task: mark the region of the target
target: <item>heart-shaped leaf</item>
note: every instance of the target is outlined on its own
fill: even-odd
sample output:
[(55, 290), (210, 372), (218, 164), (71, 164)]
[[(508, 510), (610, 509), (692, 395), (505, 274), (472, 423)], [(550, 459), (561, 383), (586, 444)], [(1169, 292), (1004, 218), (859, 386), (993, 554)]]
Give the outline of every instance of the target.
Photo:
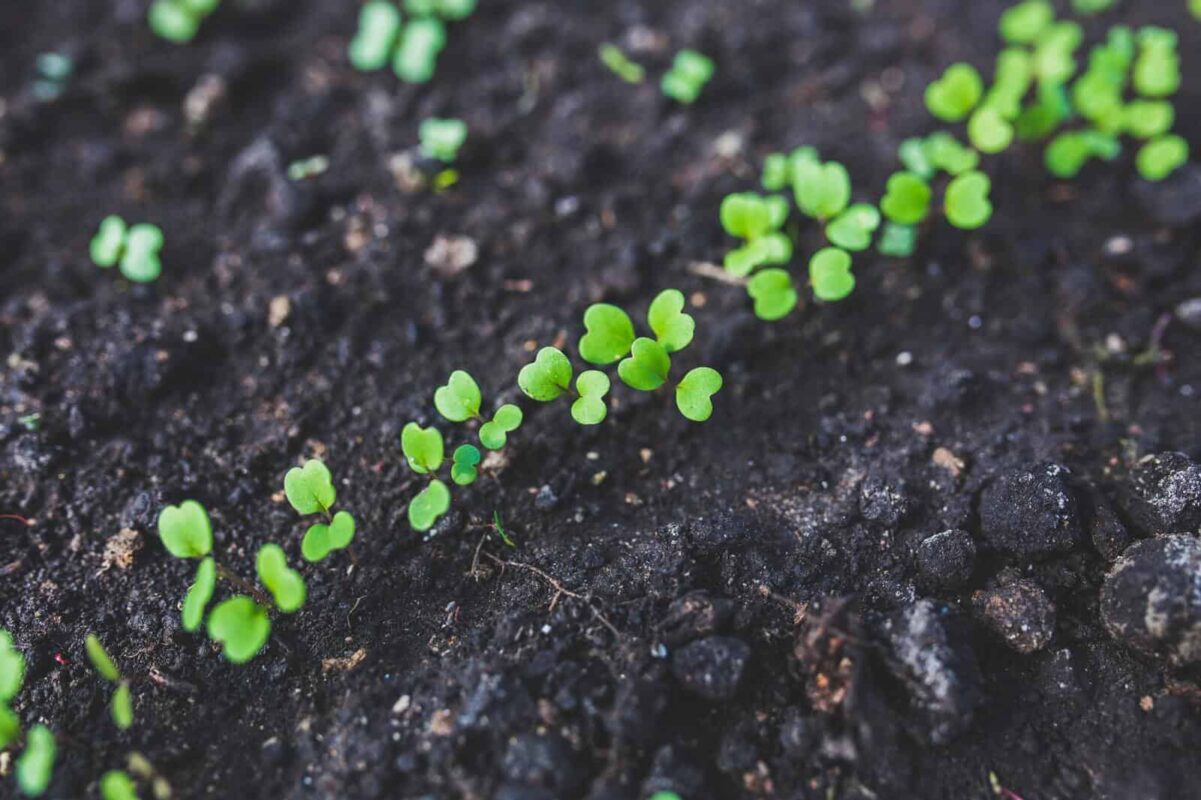
[(793, 247), (791, 239), (783, 233), (769, 233), (727, 253), (724, 262), (725, 269), (737, 277), (744, 277), (760, 266), (771, 264), (786, 264), (792, 259)]
[(414, 530), (423, 532), (429, 530), (441, 515), (445, 514), (449, 509), (451, 496), (448, 487), (442, 482), (435, 479), (423, 490), (411, 500), (408, 509), (409, 523)]
[(98, 637), (90, 632), (85, 638), (85, 652), (97, 673), (107, 680), (114, 683), (121, 680), (121, 673), (103, 646)]
[(586, 311), (583, 319), (586, 332), (579, 342), (580, 357), (592, 364), (605, 365), (616, 362), (628, 353), (635, 336), (633, 324), (624, 310), (610, 304), (601, 303), (590, 306)]
[(523, 393), (535, 401), (548, 402), (556, 399), (569, 389), (573, 371), (570, 362), (561, 351), (553, 347), (543, 347), (537, 354), (535, 361), (523, 367), (519, 373), (518, 384)]
[(924, 141), (924, 146), (927, 158), (930, 164), (937, 169), (945, 172), (950, 175), (957, 175), (973, 169), (978, 165), (980, 156), (976, 151), (960, 142), (952, 135), (944, 131), (939, 131), (928, 136)]
[(732, 236), (749, 241), (753, 241), (779, 228), (787, 218), (788, 210), (787, 202), (781, 197), (766, 197), (750, 192), (728, 194), (723, 200), (719, 209), (719, 216), (724, 229)]
[(57, 745), (53, 734), (49, 728), (43, 724), (35, 724), (26, 735), (25, 749), (17, 760), (16, 769), (17, 782), (24, 794), (30, 797), (40, 797), (49, 786), (57, 753)]
[(0, 707), (17, 695), (22, 685), (26, 668), (26, 664), (23, 654), (14, 647), (10, 634), (6, 630), (0, 629)]
[(453, 452), (453, 463), (451, 469), (452, 480), (458, 485), (468, 485), (474, 482), (478, 476), (477, 467), (482, 457), (480, 451), (471, 444), (462, 444)]
[(1172, 134), (1154, 138), (1141, 148), (1136, 158), (1136, 165), (1141, 176), (1148, 181), (1157, 182), (1165, 179), (1188, 161), (1189, 153), (1189, 144), (1183, 137)]
[(214, 593), (216, 584), (216, 565), (213, 557), (206, 557), (200, 563), (196, 572), (195, 578), (188, 590), (183, 603), (181, 615), (183, 629), (188, 632), (193, 632), (199, 629), (203, 619), (204, 613)]
[(209, 518), (203, 506), (194, 500), (186, 500), (178, 506), (167, 506), (160, 514), (158, 521), (159, 535), (166, 549), (176, 558), (200, 558), (208, 555), (212, 549), (212, 532)]
[(125, 772), (118, 770), (111, 770), (103, 774), (99, 784), (101, 800), (139, 800), (134, 780)]
[(341, 511), (335, 514), (330, 524), (318, 523), (310, 526), (302, 540), (302, 556), (306, 561), (313, 562), (321, 561), (333, 551), (347, 547), (353, 539), (355, 531), (355, 520), (348, 512)]
[(478, 417), (482, 399), (480, 390), (475, 380), (466, 371), (456, 370), (451, 374), (447, 384), (438, 388), (435, 393), (434, 399), (435, 407), (442, 416), (451, 422), (463, 422), (469, 419)]
[(223, 645), (223, 652), (226, 659), (233, 663), (241, 664), (249, 661), (260, 652), (269, 637), (271, 625), (267, 610), (249, 597), (240, 595), (225, 599), (215, 607), (209, 616), (207, 627), (210, 638)]
[(485, 423), (480, 427), (479, 436), (481, 444), (487, 449), (498, 450), (504, 447), (507, 442), (507, 434), (517, 429), (523, 421), (523, 414), (520, 408), (512, 404), (506, 404), (498, 408), (491, 421)]
[(985, 224), (991, 217), (993, 209), (989, 196), (992, 181), (983, 172), (973, 171), (956, 177), (947, 186), (945, 200), (945, 212), (948, 219), (955, 226), (964, 229), (976, 229)]
[(121, 730), (127, 730), (132, 726), (134, 717), (133, 702), (128, 682), (122, 682), (114, 692), (111, 700), (110, 715), (115, 725)]
[(816, 297), (822, 301), (831, 302), (842, 300), (854, 290), (855, 279), (851, 272), (852, 258), (846, 251), (836, 248), (825, 248), (815, 253), (809, 264), (810, 280)]
[(747, 292), (754, 302), (754, 311), (757, 317), (766, 321), (776, 321), (790, 313), (799, 301), (789, 273), (785, 269), (771, 268), (758, 273), (748, 283)]
[(925, 100), (927, 108), (936, 118), (948, 122), (957, 122), (963, 120), (976, 106), (982, 97), (984, 89), (983, 82), (979, 73), (974, 67), (965, 63), (958, 63), (950, 66), (939, 79), (930, 84), (926, 89)]
[(21, 730), (21, 723), (19, 718), (10, 709), (5, 703), (0, 702), (0, 749), (6, 748), (16, 741), (20, 734)]
[(676, 404), (682, 415), (695, 422), (703, 422), (709, 419), (713, 411), (712, 398), (723, 386), (722, 375), (710, 367), (698, 367), (689, 371), (676, 387)]
[(126, 236), (124, 252), (120, 261), (120, 271), (125, 278), (134, 282), (145, 283), (155, 280), (161, 275), (162, 268), (159, 256), (164, 240), (162, 231), (156, 226), (144, 223), (131, 226)]
[(329, 526), (328, 536), (331, 549), (343, 549), (349, 546), (354, 539), (356, 528), (355, 518), (347, 511), (338, 511), (333, 517)]
[(270, 591), (278, 608), (285, 613), (291, 613), (303, 606), (306, 598), (306, 585), (300, 573), (288, 567), (286, 557), (282, 548), (273, 543), (262, 545), (256, 556), (256, 569), (259, 579)]
[(446, 40), (446, 32), (444, 24), (439, 19), (425, 17), (410, 20), (403, 28), (392, 62), (393, 71), (402, 81), (413, 83), (424, 83), (431, 79), (435, 70), (438, 55), (445, 46)]
[(905, 172), (893, 173), (888, 181), (885, 195), (881, 201), (880, 207), (886, 217), (892, 222), (903, 225), (915, 225), (925, 219), (928, 214), (931, 200), (932, 192), (928, 183), (916, 174)]
[(284, 482), (285, 494), (290, 504), (299, 513), (303, 515), (328, 511), (336, 502), (336, 492), (330, 471), (322, 462), (316, 459), (310, 459), (301, 467), (294, 467), (286, 473)]
[(467, 125), (459, 118), (428, 118), (421, 123), (419, 130), (420, 146), (421, 153), (428, 158), (438, 160), (448, 164), (454, 162), (462, 145), (466, 140), (468, 132)]
[(1054, 9), (1048, 0), (1025, 0), (1003, 11), (1000, 18), (999, 29), (1002, 37), (1008, 42), (1014, 44), (1030, 44), (1036, 41), (1043, 32), (1054, 20), (1055, 14)]
[(635, 340), (631, 348), (631, 355), (620, 362), (618, 369), (619, 376), (624, 383), (632, 388), (642, 391), (652, 391), (660, 387), (666, 380), (670, 367), (670, 357), (665, 347), (657, 341), (645, 337), (641, 337)]
[(444, 457), (444, 447), (442, 435), (436, 428), (423, 428), (415, 422), (409, 422), (402, 431), (402, 450), (411, 468), (420, 475), (435, 472), (441, 467)]
[(668, 289), (658, 294), (649, 307), (647, 318), (647, 322), (659, 341), (669, 353), (677, 352), (687, 347), (693, 339), (695, 328), (695, 321), (692, 316), (682, 312), (686, 302), (683, 293), (675, 289)]
[(816, 160), (801, 160), (795, 165), (793, 189), (797, 204), (801, 211), (809, 217), (821, 220), (830, 219), (842, 212), (849, 204), (851, 195), (851, 184), (849, 175), (845, 167), (837, 162), (820, 163)]
[(854, 204), (831, 221), (826, 228), (827, 238), (834, 244), (845, 249), (855, 251), (865, 250), (870, 246), (873, 234), (882, 222), (880, 212), (871, 204)]
[(990, 107), (982, 107), (972, 114), (968, 124), (968, 136), (973, 145), (982, 153), (993, 154), (1001, 152), (1007, 148), (1014, 139), (1015, 132), (1013, 126), (996, 110)]
[(909, 257), (915, 250), (917, 237), (915, 227), (907, 226), (889, 222), (885, 226), (880, 238), (878, 249), (881, 254), (893, 257)]
[(371, 71), (383, 68), (391, 56), (401, 29), (401, 14), (394, 4), (385, 0), (371, 0), (360, 9), (357, 32), (348, 47), (348, 57), (353, 67), (360, 71)]
[(181, 44), (191, 41), (197, 33), (201, 19), (184, 4), (173, 0), (154, 0), (149, 8), (147, 18), (149, 26), (157, 35), (174, 43)]
[(611, 385), (610, 379), (605, 373), (595, 370), (589, 370), (580, 374), (576, 381), (576, 387), (579, 397), (572, 404), (571, 413), (576, 422), (582, 425), (593, 425), (598, 424), (604, 420), (607, 414), (607, 407), (603, 398), (609, 392)]
[(122, 251), (124, 247), (127, 228), (126, 224), (120, 216), (111, 215), (102, 220), (97, 232), (90, 242), (89, 250), (91, 258), (96, 265), (103, 268), (110, 268), (118, 263)]
[(903, 140), (898, 149), (898, 157), (907, 171), (925, 180), (931, 179), (936, 174), (936, 168), (929, 158), (926, 145), (926, 140), (918, 137)]
[(1123, 126), (1130, 135), (1140, 139), (1148, 139), (1168, 133), (1173, 127), (1175, 120), (1175, 109), (1170, 101), (1135, 100), (1127, 104), (1123, 110)]

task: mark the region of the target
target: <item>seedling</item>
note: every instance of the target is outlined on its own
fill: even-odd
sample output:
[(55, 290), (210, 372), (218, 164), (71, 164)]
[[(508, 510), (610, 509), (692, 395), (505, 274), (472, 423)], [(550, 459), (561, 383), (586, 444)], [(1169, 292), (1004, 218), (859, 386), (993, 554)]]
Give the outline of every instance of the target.
[(689, 371), (676, 387), (676, 402), (681, 415), (694, 422), (704, 422), (710, 418), (713, 411), (712, 398), (723, 386), (722, 376), (714, 369), (707, 367), (698, 367)]
[(1004, 11), (1000, 18), (999, 29), (1003, 39), (1012, 44), (1026, 45), (1033, 44), (1054, 21), (1055, 13), (1051, 3), (1046, 0), (1026, 0)]
[(989, 198), (991, 187), (991, 180), (983, 172), (973, 171), (955, 177), (947, 186), (945, 200), (945, 213), (951, 224), (963, 229), (975, 229), (984, 225), (991, 217), (993, 208)]
[(1014, 127), (999, 111), (991, 107), (982, 107), (973, 113), (967, 126), (968, 136), (974, 147), (982, 153), (994, 154), (1004, 151), (1014, 139), (1015, 133)]
[(517, 429), (523, 421), (523, 414), (520, 408), (511, 404), (506, 404), (498, 408), (491, 420), (481, 425), (479, 432), (479, 438), (482, 445), (486, 448), (492, 450), (502, 449), (507, 444), (507, 435)]
[(17, 760), (16, 769), (17, 782), (23, 793), (30, 797), (40, 797), (49, 786), (57, 753), (55, 737), (48, 727), (42, 724), (36, 724), (26, 734), (24, 751)]
[(930, 84), (926, 89), (925, 98), (926, 105), (931, 114), (944, 122), (957, 122), (966, 118), (979, 102), (983, 94), (984, 88), (980, 73), (973, 67), (965, 63), (957, 63), (947, 68), (942, 77)]
[(793, 165), (793, 190), (798, 207), (805, 215), (823, 222), (832, 219), (848, 207), (851, 196), (851, 184), (849, 174), (844, 166), (837, 162), (821, 162), (817, 159), (802, 158)]
[(1059, 178), (1070, 179), (1076, 177), (1089, 160), (1093, 157), (1108, 161), (1116, 158), (1122, 149), (1115, 136), (1092, 130), (1062, 132), (1052, 141), (1045, 151), (1045, 161), (1048, 171)]
[(771, 268), (760, 271), (748, 282), (747, 291), (753, 302), (754, 314), (763, 321), (776, 321), (788, 315), (797, 306), (798, 296), (789, 273), (782, 268)]
[(483, 458), (479, 449), (469, 444), (462, 444), (454, 452), (452, 457), (451, 478), (458, 485), (468, 485), (474, 482), (478, 476), (477, 468)]
[(90, 244), (90, 254), (94, 263), (101, 268), (110, 268), (116, 264), (122, 275), (133, 282), (146, 283), (156, 280), (161, 274), (162, 268), (159, 254), (164, 242), (163, 232), (157, 226), (144, 223), (128, 226), (120, 216), (110, 215), (104, 219)]
[[(417, 15), (402, 25), (402, 15), (395, 5), (385, 0), (371, 0), (360, 9), (358, 31), (349, 44), (348, 57), (353, 67), (361, 71), (375, 71), (391, 63), (394, 72), (403, 82), (424, 83), (431, 79), (436, 68), (437, 59), (446, 43), (446, 30), (443, 22), (435, 16)], [(442, 4), (429, 4), (434, 8)]]
[(669, 355), (665, 347), (656, 340), (641, 337), (634, 340), (630, 348), (630, 355), (622, 359), (618, 366), (619, 377), (628, 386), (636, 390), (649, 392), (657, 389), (666, 382), (671, 364)]
[(134, 780), (125, 772), (118, 770), (110, 770), (102, 776), (99, 786), (102, 800), (139, 800)]
[(305, 582), (300, 574), (287, 566), (287, 561), (283, 549), (276, 544), (268, 543), (261, 547), (256, 556), (256, 571), (261, 582), (271, 593), (277, 608), (284, 613), (293, 613), (303, 606), (307, 593)]
[(771, 153), (765, 159), (761, 182), (764, 189), (775, 192), (784, 190), (792, 186), (795, 180), (797, 167), (804, 161), (818, 161), (818, 154), (816, 149), (810, 146), (803, 146), (794, 149), (791, 153)]
[[(16, 649), (8, 631), (0, 628), (0, 751), (21, 739), (21, 721), (11, 709), (9, 704), (22, 687), (26, 671), (26, 663), (23, 654)], [(25, 749), (17, 760), (16, 771), (18, 786), (24, 794), (30, 797), (40, 797), (46, 790), (50, 781), (56, 753), (56, 746), (53, 734), (46, 726), (39, 724), (32, 727), (25, 735)]]
[(99, 675), (116, 686), (111, 700), (110, 711), (113, 722), (121, 730), (128, 730), (133, 724), (133, 707), (129, 681), (122, 674), (97, 637), (93, 634), (88, 634), (85, 641), (85, 647), (88, 658)]
[(917, 232), (913, 226), (905, 225), (889, 222), (884, 227), (877, 248), (880, 253), (887, 256), (899, 258), (906, 258), (913, 254), (916, 248)]
[(815, 295), (820, 301), (837, 302), (849, 296), (855, 287), (855, 279), (851, 272), (852, 259), (847, 252), (838, 248), (825, 248), (814, 254), (809, 264), (810, 281)]
[(154, 0), (148, 11), (148, 24), (155, 34), (176, 44), (188, 43), (194, 39), (204, 19), (216, 10), (220, 0)]
[(290, 163), (287, 169), (287, 175), (290, 180), (298, 182), (311, 179), (325, 173), (328, 169), (330, 164), (328, 156), (319, 154)]
[(1189, 155), (1189, 146), (1187, 141), (1176, 135), (1163, 135), (1153, 139), (1143, 146), (1137, 155), (1136, 162), (1137, 168), (1142, 177), (1149, 181), (1162, 181), (1178, 168), (1187, 162)]
[(332, 552), (348, 547), (353, 540), (355, 532), (355, 520), (351, 514), (345, 511), (331, 512), (336, 500), (336, 492), (329, 469), (320, 460), (310, 459), (303, 466), (290, 469), (284, 479), (285, 494), (291, 506), (301, 515), (321, 514), (326, 521), (312, 524), (306, 531), (301, 544), (302, 555), (307, 562), (320, 562)]
[(602, 63), (611, 71), (625, 82), (633, 84), (641, 83), (645, 78), (645, 70), (642, 66), (631, 60), (616, 46), (610, 43), (605, 43), (598, 48), (598, 55)]
[(422, 122), (419, 129), (420, 151), (425, 157), (449, 164), (456, 160), (460, 148), (466, 140), (468, 130), (466, 125), (462, 120), (455, 118), (428, 118)]
[(425, 16), (437, 16), (450, 21), (460, 21), (467, 18), (476, 10), (477, 0), (405, 0), (405, 9), (410, 15)]
[(581, 373), (576, 380), (576, 391), (579, 397), (572, 403), (571, 412), (573, 419), (581, 425), (596, 425), (603, 421), (607, 415), (607, 407), (603, 399), (611, 387), (610, 377), (600, 370), (588, 370)]
[(727, 253), (724, 262), (725, 269), (737, 277), (745, 277), (760, 266), (786, 264), (791, 259), (793, 251), (792, 243), (788, 236), (780, 231), (788, 216), (788, 204), (785, 198), (776, 196), (766, 197), (750, 192), (727, 195), (722, 201), (719, 212), (721, 223), (728, 234), (744, 240), (746, 244)]
[(1117, 0), (1072, 0), (1072, 6), (1074, 11), (1079, 14), (1086, 15), (1094, 15), (1111, 9), (1115, 4)]
[(827, 239), (835, 245), (849, 251), (862, 251), (869, 248), (874, 234), (881, 222), (881, 212), (873, 205), (860, 203), (851, 206), (828, 224), (825, 231)]
[(451, 496), (449, 490), (441, 480), (433, 479), (429, 485), (413, 498), (409, 505), (408, 512), (409, 521), (412, 528), (417, 531), (422, 532), (429, 530), (437, 520), (441, 516), (449, 510)]
[(239, 595), (227, 599), (218, 604), (209, 615), (207, 628), (210, 638), (222, 645), (225, 658), (235, 664), (246, 663), (260, 652), (269, 637), (271, 624), (266, 608), (249, 597)]
[(906, 226), (913, 226), (923, 221), (928, 216), (932, 194), (932, 190), (926, 181), (913, 172), (899, 172), (891, 176), (887, 184), (887, 191), (880, 204), (881, 211), (891, 222)]
[(715, 70), (713, 60), (694, 50), (684, 49), (677, 53), (671, 67), (661, 80), (661, 90), (667, 96), (683, 104), (691, 104), (695, 102), (704, 87), (711, 78)]
[(1143, 29), (1138, 33), (1139, 53), (1134, 65), (1133, 76), (1133, 85), (1137, 92), (1145, 98), (1163, 98), (1173, 95), (1179, 88), (1181, 80), (1179, 58), (1177, 51), (1178, 38), (1175, 32), (1161, 28), (1149, 27)]

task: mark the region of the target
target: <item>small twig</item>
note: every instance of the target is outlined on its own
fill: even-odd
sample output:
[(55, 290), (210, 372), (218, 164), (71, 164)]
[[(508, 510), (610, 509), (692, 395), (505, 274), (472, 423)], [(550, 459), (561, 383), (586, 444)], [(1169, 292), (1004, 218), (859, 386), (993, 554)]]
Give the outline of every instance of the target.
[(775, 601), (791, 609), (794, 614), (794, 625), (800, 625), (805, 619), (808, 612), (808, 608), (807, 604), (796, 601), (776, 593), (765, 584), (760, 584), (759, 589), (759, 593), (764, 597)]
[(228, 582), (239, 590), (252, 596), (255, 601), (261, 605), (269, 608), (273, 605), (271, 600), (264, 591), (235, 573), (220, 562), (216, 564), (218, 576)]
[(367, 595), (363, 595), (358, 597), (357, 597), (352, 607), (348, 612), (347, 617), (348, 633), (353, 636), (353, 628), (351, 618), (353, 614), (357, 609), (361, 602)]
[(1100, 366), (1093, 368), (1091, 378), (1093, 399), (1100, 422), (1106, 423), (1110, 421), (1110, 415), (1106, 397), (1104, 381), (1104, 372)]
[(479, 561), (483, 545), (487, 538), (488, 532), (486, 528), (475, 548), (468, 576), (478, 581), (482, 577), (482, 573), (479, 569)]
[(23, 524), (27, 527), (34, 527), (36, 524), (36, 520), (29, 519), (16, 514), (0, 514), (0, 520), (11, 520), (19, 522)]
[(187, 695), (192, 695), (197, 694), (199, 690), (197, 686), (189, 682), (174, 677), (162, 671), (156, 666), (152, 666), (147, 673), (147, 677), (149, 681), (159, 687)]
[(566, 588), (562, 583), (538, 567), (525, 563), (505, 560), (484, 551), (483, 555), (502, 567), (502, 571), (505, 567), (512, 567), (529, 571), (542, 578), (556, 591), (548, 608), (552, 613), (560, 599), (564, 596), (570, 597), (581, 601), (587, 606), (596, 618), (600, 622), (620, 641), (622, 635), (603, 614), (593, 606), (589, 598)]
[(688, 271), (699, 276), (708, 278), (734, 286), (746, 286), (748, 282), (745, 278), (741, 278), (732, 274), (723, 268), (710, 262), (694, 262), (689, 262)]

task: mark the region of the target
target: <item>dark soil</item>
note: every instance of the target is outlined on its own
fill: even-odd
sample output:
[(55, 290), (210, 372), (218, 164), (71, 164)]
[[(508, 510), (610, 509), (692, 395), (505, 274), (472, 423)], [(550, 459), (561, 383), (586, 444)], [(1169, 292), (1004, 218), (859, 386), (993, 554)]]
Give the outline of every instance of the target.
[[(169, 778), (177, 798), (643, 798), (659, 788), (701, 798), (988, 798), (990, 777), (1023, 799), (1201, 797), (1201, 716), (1193, 655), (1198, 559), (1150, 547), (1127, 555), (1104, 622), (1098, 606), (1105, 575), (1135, 538), (1198, 532), (1199, 317), (1201, 274), (1196, 268), (1201, 174), (1191, 168), (1165, 186), (1142, 185), (1125, 161), (1090, 168), (1070, 186), (1048, 180), (1036, 150), (1018, 148), (993, 163), (997, 217), (972, 237), (936, 227), (910, 262), (858, 258), (859, 291), (837, 307), (808, 306), (778, 325), (755, 320), (743, 292), (694, 274), (689, 264), (719, 259), (727, 244), (715, 218), (723, 194), (753, 186), (763, 154), (805, 143), (847, 163), (865, 199), (885, 183), (900, 138), (930, 130), (921, 88), (952, 60), (992, 61), (1000, 2), (890, 0), (861, 15), (846, 2), (491, 0), (452, 33), (434, 82), (419, 89), (350, 70), (343, 54), (357, 14), (351, 3), (227, 0), (188, 48), (154, 39), (138, 0), (8, 3), (0, 12), (0, 507), (37, 522), (0, 521), (0, 620), (30, 660), (17, 709), (26, 724), (46, 720), (63, 745), (50, 797), (94, 797), (97, 777), (139, 749)], [(399, 431), (408, 420), (433, 421), (432, 391), (454, 367), (471, 371), (492, 401), (516, 399), (515, 375), (532, 346), (576, 337), (586, 304), (604, 298), (638, 310), (667, 285), (694, 296), (699, 334), (683, 365), (716, 365), (727, 382), (708, 425), (687, 424), (666, 398), (626, 394), (602, 427), (578, 429), (562, 405), (534, 408), (493, 474), (456, 498), (454, 513), (427, 538), (408, 529), (405, 505), (418, 486), (399, 453)], [(284, 471), (315, 454), (328, 462), (360, 530), (354, 551), (305, 570), (311, 598), (249, 666), (229, 666), (205, 638), (180, 631), (178, 606), (191, 574), (158, 545), (154, 523), (162, 506), (192, 496), (210, 508), (222, 559), (250, 574), (255, 548), (278, 540), (297, 562), (303, 525), (281, 497)], [(458, 185), (443, 193), (400, 191), (389, 165), (428, 115), (462, 116), (471, 127)], [(87, 242), (106, 213), (158, 223), (167, 234), (162, 280), (137, 288), (89, 263)], [(716, 58), (718, 73), (695, 108), (672, 105), (649, 83), (624, 85), (597, 62), (598, 43), (618, 41), (659, 76), (678, 48), (693, 45)], [(1198, 142), (1201, 30), (1177, 3), (1131, 0), (1113, 17), (1178, 26), (1186, 65), (1180, 132)], [(83, 637), (96, 631), (135, 681), (136, 726), (123, 735), (107, 719), (108, 690), (85, 665)], [(42, 104), (29, 94), (37, 52), (69, 52), (78, 70), (60, 100)], [(480, 260), (455, 277), (426, 263), (424, 252), (442, 234), (473, 238)], [(1138, 628), (1153, 584), (1188, 593), (1165, 631)], [(332, 167), (307, 183), (287, 180), (287, 164), (323, 152)], [(496, 511), (518, 543), (509, 550), (485, 527)], [(128, 564), (110, 554), (124, 529), (137, 550)], [(1157, 340), (1160, 364), (1135, 363)], [(1138, 468), (1142, 456), (1182, 451)]]

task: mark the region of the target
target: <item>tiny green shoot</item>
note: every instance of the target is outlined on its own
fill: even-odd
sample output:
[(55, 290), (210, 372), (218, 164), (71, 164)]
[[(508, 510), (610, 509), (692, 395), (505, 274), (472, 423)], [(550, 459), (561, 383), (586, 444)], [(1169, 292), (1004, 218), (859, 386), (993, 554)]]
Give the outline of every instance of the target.
[(139, 800), (134, 780), (124, 771), (116, 770), (110, 770), (102, 776), (99, 785), (102, 800)]
[(576, 378), (576, 391), (579, 396), (572, 404), (571, 413), (574, 420), (581, 425), (595, 425), (601, 423), (607, 415), (607, 406), (603, 399), (611, 387), (610, 378), (603, 372), (596, 370), (585, 370)]
[(1151, 182), (1162, 181), (1187, 162), (1190, 150), (1187, 141), (1178, 135), (1170, 134), (1157, 137), (1143, 145), (1136, 157), (1136, 166), (1142, 177)]
[(676, 387), (677, 408), (684, 417), (695, 422), (703, 422), (709, 419), (713, 413), (712, 396), (722, 389), (723, 381), (722, 376), (714, 369), (707, 367), (698, 367), (689, 371)]
[(479, 449), (470, 444), (462, 444), (453, 452), (452, 459), (451, 476), (454, 483), (458, 485), (468, 485), (474, 482), (478, 476), (478, 466), (483, 458)]
[(201, 504), (193, 500), (186, 500), (178, 506), (168, 506), (159, 514), (158, 527), (161, 540), (166, 548), (174, 557), (183, 559), (202, 558), (211, 552), (213, 542), (211, 525), (207, 512)]
[(454, 162), (462, 145), (466, 141), (468, 130), (466, 125), (460, 118), (426, 118), (419, 127), (420, 151), (425, 157), (449, 164)]
[(85, 640), (85, 649), (89, 660), (99, 675), (106, 680), (116, 685), (111, 702), (110, 712), (115, 725), (122, 730), (128, 730), (133, 724), (133, 708), (129, 682), (124, 677), (95, 634), (88, 634)]
[(851, 272), (852, 260), (850, 254), (840, 248), (827, 247), (814, 254), (809, 263), (810, 280), (815, 296), (820, 300), (827, 302), (836, 302), (844, 299), (851, 294), (855, 286), (855, 278)]
[(161, 275), (162, 268), (159, 254), (164, 242), (163, 232), (156, 226), (144, 223), (128, 226), (120, 216), (110, 215), (104, 219), (90, 244), (90, 255), (94, 263), (101, 268), (109, 268), (116, 265), (123, 276), (132, 282), (143, 283), (152, 282)]
[(325, 521), (311, 524), (303, 537), (301, 547), (303, 559), (310, 562), (321, 561), (334, 551), (348, 547), (353, 540), (355, 532), (355, 518), (345, 510), (330, 514), (336, 499), (336, 490), (329, 470), (320, 460), (310, 459), (300, 467), (294, 467), (286, 473), (284, 481), (285, 494), (291, 506), (301, 515), (321, 514)]
[(278, 609), (285, 613), (293, 613), (303, 606), (307, 595), (306, 585), (300, 573), (288, 567), (285, 553), (279, 545), (269, 542), (261, 547), (256, 556), (256, 571), (260, 580), (271, 594)]
[(629, 356), (621, 360), (618, 366), (618, 375), (627, 386), (639, 391), (654, 391), (666, 382), (671, 363), (667, 349), (656, 340), (640, 336), (631, 344)]
[(931, 114), (944, 122), (958, 122), (967, 117), (980, 101), (984, 90), (983, 81), (978, 71), (971, 65), (964, 63), (957, 63), (948, 67), (942, 76), (927, 87), (925, 95), (925, 103)]
[(25, 749), (16, 762), (16, 774), (18, 785), (27, 796), (38, 797), (44, 794), (49, 785), (57, 752), (57, 747), (54, 736), (48, 727), (42, 724), (36, 724), (26, 734)]
[(769, 268), (756, 273), (747, 284), (747, 291), (753, 302), (754, 313), (760, 319), (766, 321), (776, 321), (788, 315), (796, 306), (799, 298), (789, 273), (783, 268)]
[(1055, 20), (1055, 12), (1049, 0), (1025, 0), (1003, 12), (1000, 18), (999, 28), (1002, 37), (1007, 43), (1023, 45), (1033, 44)]
[(861, 251), (869, 248), (874, 234), (881, 222), (881, 213), (874, 205), (859, 203), (852, 205), (829, 223), (826, 228), (826, 237), (834, 245), (850, 251)]
[(492, 450), (499, 450), (507, 444), (507, 435), (517, 429), (523, 421), (523, 413), (518, 406), (511, 404), (505, 404), (497, 409), (491, 420), (482, 424), (479, 430), (479, 438), (482, 445), (486, 448)]
[(185, 44), (195, 38), (200, 26), (206, 17), (216, 10), (220, 0), (153, 0), (148, 12), (147, 21), (152, 31), (160, 37), (176, 44)]
[(880, 208), (884, 215), (892, 222), (900, 225), (913, 226), (923, 221), (928, 216), (932, 195), (932, 191), (928, 183), (918, 175), (911, 172), (900, 172), (892, 174), (887, 183), (885, 196), (881, 199)]
[(539, 402), (551, 402), (568, 391), (573, 373), (570, 361), (561, 351), (553, 347), (543, 347), (538, 352), (533, 362), (523, 367), (519, 373), (518, 384), (522, 392), (532, 399)]
[(603, 43), (598, 50), (598, 56), (602, 63), (612, 72), (627, 83), (636, 84), (643, 82), (645, 78), (645, 68), (628, 58), (620, 48), (610, 43)]
[(449, 509), (451, 496), (449, 490), (442, 481), (435, 479), (411, 500), (408, 509), (408, 515), (410, 524), (413, 529), (420, 532), (428, 531), (441, 515), (445, 514)]
[(989, 198), (991, 187), (991, 181), (987, 175), (978, 171), (971, 171), (955, 177), (947, 186), (945, 197), (945, 212), (948, 220), (956, 227), (969, 230), (981, 227), (991, 218), (993, 208)]
[(422, 428), (417, 422), (409, 422), (402, 431), (402, 450), (411, 468), (419, 474), (427, 474), (436, 473), (440, 468), (444, 459), (444, 446), (442, 434), (436, 428)]
[(692, 49), (683, 49), (676, 54), (671, 67), (661, 80), (661, 89), (664, 95), (683, 104), (691, 104), (695, 102), (715, 71), (714, 62), (706, 56)]
[(844, 166), (837, 162), (821, 162), (816, 159), (803, 159), (794, 165), (793, 178), (794, 195), (799, 209), (806, 215), (820, 221), (826, 221), (838, 215), (849, 205), (851, 197), (851, 183), (849, 174)]
[(602, 366), (617, 362), (628, 353), (635, 338), (634, 326), (628, 314), (620, 308), (611, 304), (599, 303), (590, 306), (586, 311), (583, 318), (585, 333), (578, 345), (580, 356), (589, 363)]
[(220, 602), (209, 615), (207, 627), (210, 638), (222, 645), (224, 655), (231, 663), (240, 664), (248, 662), (258, 654), (266, 643), (270, 633), (271, 625), (267, 610), (249, 597), (238, 595)]

